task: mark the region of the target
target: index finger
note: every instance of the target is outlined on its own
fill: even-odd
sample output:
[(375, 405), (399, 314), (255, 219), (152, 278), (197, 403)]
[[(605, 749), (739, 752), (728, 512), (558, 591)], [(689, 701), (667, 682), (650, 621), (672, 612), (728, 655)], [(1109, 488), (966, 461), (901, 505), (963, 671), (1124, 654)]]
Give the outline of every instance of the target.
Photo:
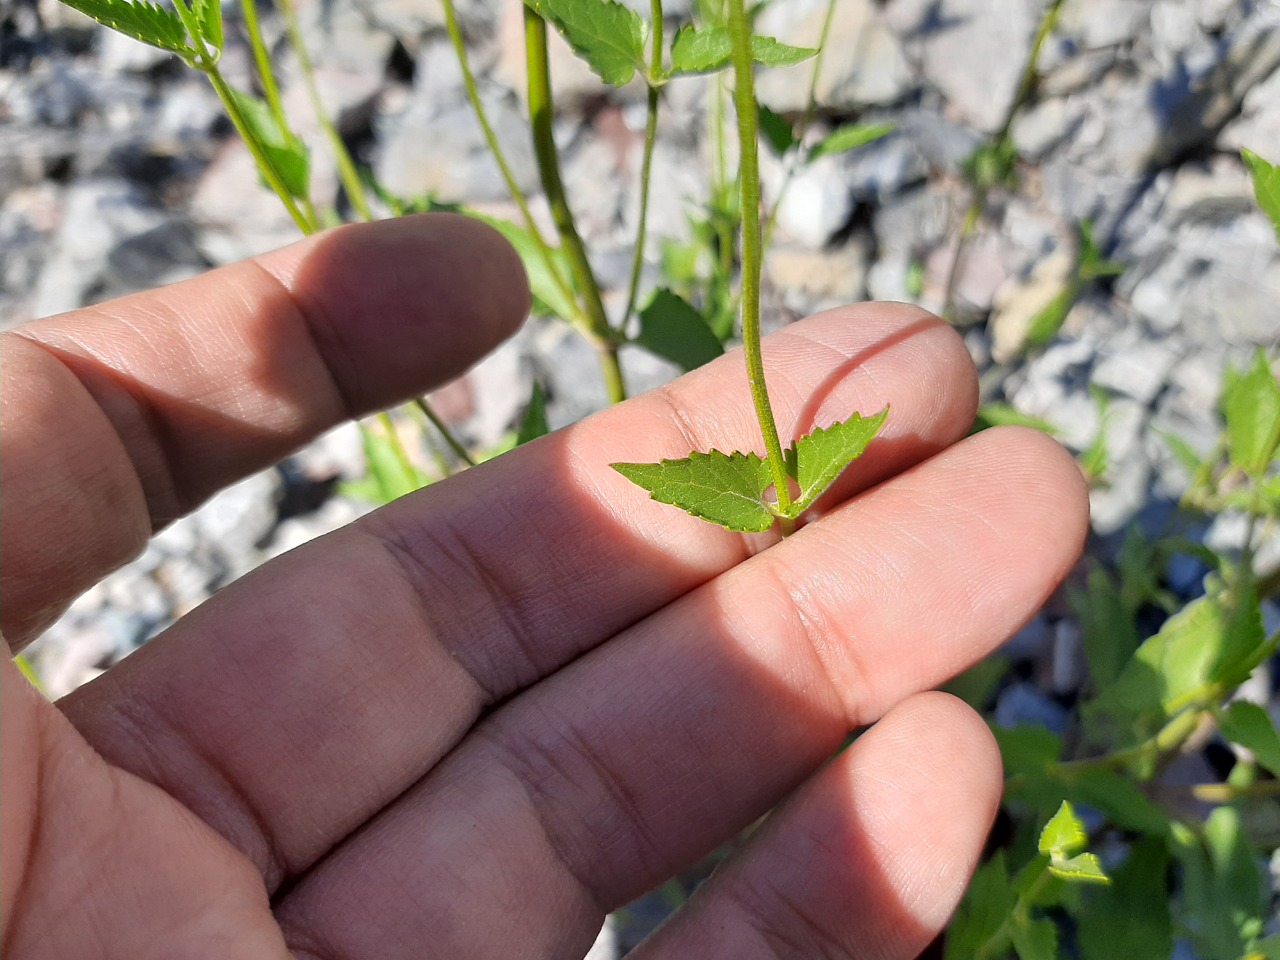
[(5, 490), (2, 630), (16, 649), (58, 613), (61, 604), (140, 550), (149, 534), (235, 479), (269, 465), (337, 422), (430, 389), (458, 374), (512, 332), (527, 312), (529, 293), (519, 261), (495, 230), (456, 215), (429, 215), (343, 228), (179, 284), (23, 326), (3, 335), (5, 365), (0, 483)]

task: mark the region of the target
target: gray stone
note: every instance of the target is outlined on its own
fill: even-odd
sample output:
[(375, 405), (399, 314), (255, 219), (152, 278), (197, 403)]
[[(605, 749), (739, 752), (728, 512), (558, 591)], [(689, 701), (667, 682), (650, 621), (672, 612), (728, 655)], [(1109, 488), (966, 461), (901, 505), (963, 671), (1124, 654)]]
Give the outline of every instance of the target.
[(1024, 681), (1017, 681), (1004, 688), (998, 696), (993, 720), (1002, 727), (1012, 728), (1023, 725), (1041, 726), (1060, 734), (1065, 732), (1069, 717), (1067, 709), (1032, 684)]
[(1126, 338), (1129, 342), (1112, 342), (1105, 345), (1093, 373), (1093, 385), (1133, 398), (1143, 404), (1149, 404), (1165, 386), (1167, 376), (1179, 358), (1181, 350), (1178, 344), (1167, 339), (1145, 339), (1135, 332)]
[(1237, 152), (1245, 147), (1275, 162), (1280, 162), (1280, 81), (1280, 71), (1275, 71), (1265, 80), (1250, 88), (1243, 98), (1240, 116), (1227, 125), (1218, 141), (1219, 145)]
[(952, 107), (969, 123), (985, 133), (999, 129), (1015, 96), (1024, 62), (1045, 4), (1042, 0), (941, 0), (936, 4), (933, 21), (920, 36), (921, 55), (920, 65), (925, 77), (940, 90)]
[(788, 236), (809, 247), (820, 248), (830, 241), (850, 220), (856, 202), (839, 156), (825, 156), (803, 166), (791, 179), (785, 194), (778, 200), (777, 221), (779, 229)]
[(36, 290), (34, 310), (37, 316), (46, 316), (84, 306), (105, 285), (108, 260), (113, 250), (126, 239), (139, 236), (167, 222), (167, 216), (135, 185), (119, 179), (80, 181), (67, 190), (60, 224), (55, 241), (57, 252), (44, 264)]
[[(868, 0), (837, 0), (826, 53), (822, 61), (815, 93), (817, 102), (834, 110), (849, 111), (872, 105), (889, 105), (904, 99), (916, 83), (899, 40), (884, 21), (878, 5)], [(757, 24), (757, 31), (799, 46), (817, 47), (827, 9), (826, 0), (792, 0), (785, 4), (775, 4), (765, 9)], [(792, 67), (763, 71), (756, 83), (760, 101), (781, 112), (803, 112), (807, 107), (815, 63), (805, 62)]]
[(1116, 47), (1133, 42), (1143, 34), (1150, 20), (1151, 0), (1091, 0), (1086, 3), (1065, 3), (1061, 10), (1055, 32), (1062, 36), (1071, 38), (1078, 47), (1087, 48)]

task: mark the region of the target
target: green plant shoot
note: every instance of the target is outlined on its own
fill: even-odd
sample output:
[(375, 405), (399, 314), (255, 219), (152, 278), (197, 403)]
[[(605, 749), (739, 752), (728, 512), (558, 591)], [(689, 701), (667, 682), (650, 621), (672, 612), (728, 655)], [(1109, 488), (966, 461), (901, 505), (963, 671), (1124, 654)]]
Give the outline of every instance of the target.
[(674, 69), (691, 72), (718, 69), (731, 59), (736, 81), (735, 97), (741, 157), (740, 190), (742, 221), (742, 331), (751, 392), (766, 451), (765, 458), (753, 453), (695, 452), (682, 459), (665, 459), (657, 463), (616, 463), (611, 466), (650, 493), (651, 497), (736, 532), (765, 532), (778, 521), (784, 536), (794, 530), (794, 522), (827, 490), (848, 464), (861, 455), (887, 419), (888, 408), (869, 418), (858, 415), (796, 439), (784, 452), (773, 415), (764, 374), (760, 330), (760, 283), (762, 248), (758, 154), (759, 107), (754, 94), (753, 70), (755, 62), (798, 62), (817, 51), (802, 51), (752, 37), (750, 24), (742, 0), (729, 0), (726, 56), (719, 29), (684, 32), (676, 38), (673, 54)]

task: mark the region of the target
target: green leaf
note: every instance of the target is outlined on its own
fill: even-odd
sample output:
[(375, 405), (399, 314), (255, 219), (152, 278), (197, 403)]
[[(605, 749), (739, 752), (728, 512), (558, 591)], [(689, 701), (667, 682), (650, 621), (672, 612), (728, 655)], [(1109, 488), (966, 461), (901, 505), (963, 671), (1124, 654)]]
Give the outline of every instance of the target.
[(1110, 408), (1110, 398), (1102, 389), (1091, 383), (1089, 388), (1099, 415), (1099, 426), (1094, 439), (1082, 453), (1079, 459), (1081, 469), (1090, 480), (1098, 480), (1104, 476), (1108, 469), (1110, 457), (1107, 436), (1107, 431)]
[(1208, 592), (1169, 618), (1158, 633), (1141, 644), (1115, 682), (1082, 709), (1092, 740), (1103, 742), (1114, 736), (1121, 742), (1112, 746), (1132, 744), (1151, 736), (1208, 684), (1236, 685), (1244, 680), (1253, 667), (1264, 638), (1256, 591), (1251, 583), (1236, 584), (1229, 588), (1211, 576)]
[(1193, 476), (1200, 470), (1202, 463), (1201, 457), (1186, 440), (1179, 436), (1164, 432), (1158, 431), (1172, 454), (1189, 474)]
[(1057, 813), (1053, 816), (1042, 830), (1038, 844), (1038, 850), (1056, 860), (1065, 859), (1083, 850), (1087, 844), (1087, 833), (1069, 802), (1063, 801)]
[(1219, 806), (1209, 815), (1199, 836), (1183, 826), (1177, 831), (1174, 852), (1182, 867), (1180, 907), (1190, 922), (1184, 924), (1198, 955), (1208, 960), (1239, 960), (1264, 931), (1270, 898), (1264, 873), (1260, 866), (1262, 854), (1250, 841), (1244, 829), (1240, 810), (1230, 806)]
[(686, 372), (695, 369), (723, 354), (724, 348), (701, 314), (680, 296), (667, 289), (659, 289), (639, 315), (641, 329), (633, 341), (654, 353), (677, 364)]
[(861, 455), (882, 427), (889, 413), (888, 406), (878, 414), (865, 418), (857, 414), (845, 421), (836, 423), (826, 428), (819, 428), (797, 440), (786, 453), (788, 472), (797, 482), (799, 490), (792, 506), (791, 517), (797, 517), (824, 493), (847, 466)]
[(1017, 897), (1010, 885), (1005, 858), (1005, 851), (1001, 850), (977, 871), (947, 933), (945, 955), (945, 960), (973, 960), (980, 949), (999, 932), (1016, 905)]
[(1034, 349), (1046, 346), (1054, 339), (1065, 322), (1082, 291), (1081, 283), (1074, 281), (1065, 285), (1030, 321), (1024, 340), (1024, 349)]
[(1124, 603), (1110, 576), (1102, 568), (1096, 567), (1088, 572), (1087, 591), (1069, 590), (1069, 601), (1082, 627), (1084, 652), (1095, 690), (1101, 691), (1114, 682), (1140, 643), (1137, 627), (1129, 610)]
[(1170, 910), (1167, 875), (1169, 859), (1165, 843), (1149, 837), (1135, 844), (1126, 862), (1115, 871), (1114, 883), (1106, 888), (1092, 891), (1076, 913), (1078, 943), (1083, 960), (1113, 960), (1119, 956), (1128, 960), (1169, 960), (1173, 950), (1173, 928)]
[(1010, 935), (1013, 946), (1020, 960), (1059, 960), (1057, 928), (1051, 920), (1044, 918), (1031, 919), (1023, 915), (1018, 915), (1011, 923)]
[(198, 24), (203, 40), (221, 52), (224, 44), (222, 8), (221, 0), (192, 0), (191, 8)]
[(777, 156), (781, 157), (796, 146), (799, 142), (790, 123), (784, 118), (763, 104), (758, 104), (759, 128), (765, 142)]
[(189, 59), (196, 55), (196, 51), (188, 42), (188, 34), (175, 12), (145, 0), (64, 0), (68, 5), (102, 24), (143, 43), (175, 53)]
[(1059, 431), (1047, 420), (1022, 413), (1008, 403), (990, 402), (979, 407), (972, 432), (976, 433), (994, 426), (1005, 425), (1015, 425), (1031, 427), (1055, 437)]
[(551, 22), (574, 50), (603, 81), (614, 86), (622, 86), (631, 80), (637, 69), (644, 70), (644, 48), (646, 28), (639, 15), (615, 0), (524, 0), (525, 5)]
[[(697, 27), (690, 25), (678, 30), (672, 44), (672, 75), (716, 72), (729, 65), (731, 52), (731, 44), (728, 29), (723, 27)], [(817, 54), (817, 49), (793, 47), (766, 36), (753, 36), (751, 40), (753, 60), (766, 66), (788, 66), (802, 62)]]
[(546, 396), (541, 383), (535, 380), (532, 387), (530, 399), (516, 435), (515, 446), (522, 445), (549, 433), (550, 431), (546, 413)]
[(1244, 373), (1229, 373), (1222, 399), (1222, 410), (1226, 420), (1228, 445), (1232, 462), (1250, 475), (1257, 477), (1266, 471), (1280, 444), (1280, 385), (1263, 351), (1258, 349), (1251, 365)]
[(871, 124), (859, 124), (855, 123), (838, 128), (818, 143), (807, 153), (806, 162), (811, 162), (822, 157), (847, 152), (882, 138), (895, 130), (893, 123)]
[(394, 442), (381, 430), (362, 426), (361, 432), (362, 444), (369, 472), (368, 476), (360, 480), (342, 484), (340, 488), (344, 495), (378, 505), (385, 504), (427, 485), (431, 482), (429, 477), (412, 465), (406, 464)]
[(765, 532), (773, 526), (775, 515), (764, 503), (764, 493), (773, 480), (766, 462), (753, 453), (734, 452), (726, 454), (713, 450), (707, 453), (694, 452), (687, 459), (663, 460), (658, 463), (613, 463), (613, 468), (636, 484), (649, 491), (652, 499), (679, 507), (693, 515), (739, 532)]
[(1105, 885), (1112, 883), (1111, 879), (1104, 871), (1096, 855), (1089, 853), (1083, 853), (1065, 860), (1052, 860), (1048, 868), (1053, 875), (1072, 882), (1095, 883)]
[(1275, 228), (1278, 242), (1280, 239), (1280, 166), (1272, 164), (1248, 149), (1244, 149), (1242, 153), (1243, 159), (1251, 174), (1258, 202), (1263, 211), (1269, 216)]
[(265, 155), (286, 189), (295, 198), (306, 198), (309, 189), (310, 160), (307, 148), (295, 134), (282, 126), (266, 102), (260, 98), (230, 87), (231, 96), (244, 119), (252, 137), (260, 144)]
[[(562, 289), (533, 236), (529, 231), (509, 221), (487, 215), (465, 208), (464, 213), (493, 227), (503, 235), (516, 251), (522, 261), (534, 300), (534, 309), (536, 313), (555, 316), (571, 321), (578, 313), (577, 306)], [(551, 257), (562, 279), (571, 276), (566, 257), (560, 248), (550, 248)]]
[(1159, 837), (1169, 833), (1169, 819), (1164, 810), (1146, 795), (1131, 776), (1111, 769), (1097, 767), (1074, 770), (1068, 765), (1058, 767), (1055, 771), (1060, 783), (1059, 792), (1074, 798), (1075, 802), (1101, 812), (1114, 824), (1123, 829)]
[(1220, 731), (1225, 738), (1246, 748), (1254, 753), (1259, 763), (1276, 775), (1280, 776), (1280, 735), (1265, 709), (1256, 704), (1245, 701), (1237, 701), (1221, 714), (1220, 721)]

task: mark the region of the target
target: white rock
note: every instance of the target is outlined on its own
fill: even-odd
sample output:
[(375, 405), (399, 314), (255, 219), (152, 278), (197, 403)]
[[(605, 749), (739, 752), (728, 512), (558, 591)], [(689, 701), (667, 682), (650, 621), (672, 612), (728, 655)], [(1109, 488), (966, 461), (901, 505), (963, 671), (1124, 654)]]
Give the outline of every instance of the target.
[(1179, 358), (1179, 346), (1169, 340), (1141, 339), (1127, 345), (1108, 345), (1093, 372), (1093, 383), (1097, 386), (1135, 399), (1144, 404), (1149, 404), (1164, 387), (1169, 373)]
[(1045, 4), (1044, 0), (941, 0), (936, 6), (935, 24), (922, 37), (921, 66), (925, 75), (968, 122), (982, 131), (993, 132), (999, 128), (1015, 95), (1035, 31)]
[[(914, 86), (913, 74), (897, 37), (884, 22), (878, 6), (870, 0), (836, 0), (836, 7), (816, 89), (816, 100), (825, 106), (846, 111), (870, 105), (890, 105), (902, 99)], [(792, 0), (767, 7), (757, 23), (756, 31), (798, 46), (817, 47), (827, 9), (826, 0)], [(809, 61), (790, 67), (763, 71), (757, 81), (757, 95), (761, 101), (779, 112), (798, 112), (806, 109), (815, 63)]]

